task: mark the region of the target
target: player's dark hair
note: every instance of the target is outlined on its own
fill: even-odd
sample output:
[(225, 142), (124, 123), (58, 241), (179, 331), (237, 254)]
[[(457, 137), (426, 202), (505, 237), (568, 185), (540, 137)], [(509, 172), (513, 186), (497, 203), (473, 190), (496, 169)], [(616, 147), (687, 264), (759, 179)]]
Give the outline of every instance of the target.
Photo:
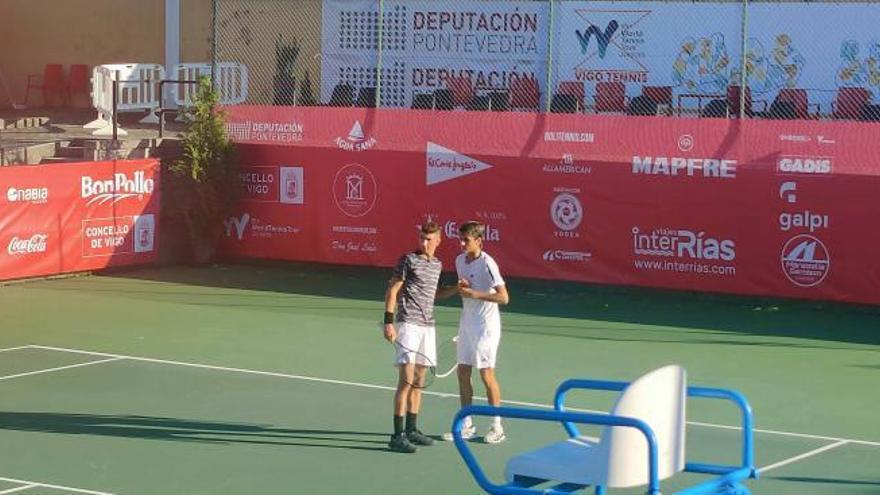
[(485, 230), (485, 226), (481, 223), (476, 221), (469, 221), (462, 224), (459, 228), (459, 233), (464, 236), (468, 236), (477, 239), (477, 238), (482, 239), (484, 235)]

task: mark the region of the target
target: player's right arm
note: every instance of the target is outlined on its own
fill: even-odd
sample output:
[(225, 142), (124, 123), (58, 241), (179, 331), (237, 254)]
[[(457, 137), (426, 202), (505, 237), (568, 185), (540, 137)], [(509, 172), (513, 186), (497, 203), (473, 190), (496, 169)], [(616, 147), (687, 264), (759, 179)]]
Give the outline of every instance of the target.
[[(404, 282), (403, 279), (396, 277), (392, 277), (389, 281), (385, 296), (385, 315), (389, 313), (393, 315), (395, 311), (399, 292), (402, 287)], [(387, 317), (383, 328), (384, 338), (390, 342), (394, 342), (396, 338), (396, 332), (393, 323), (387, 323)]]

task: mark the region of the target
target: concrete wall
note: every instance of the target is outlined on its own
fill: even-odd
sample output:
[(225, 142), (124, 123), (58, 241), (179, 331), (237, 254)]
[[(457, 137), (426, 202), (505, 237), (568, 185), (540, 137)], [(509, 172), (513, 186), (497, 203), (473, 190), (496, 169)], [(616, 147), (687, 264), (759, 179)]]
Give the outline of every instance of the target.
[[(70, 64), (83, 63), (91, 66), (109, 63), (131, 62), (164, 63), (164, 0), (0, 0), (0, 20), (3, 24), (3, 42), (0, 52), (0, 70), (8, 82), (14, 99), (20, 103), (24, 98), (27, 74), (41, 74), (46, 63), (62, 63), (67, 68)], [(181, 61), (208, 61), (210, 52), (211, 0), (181, 0)], [(6, 106), (10, 103), (5, 91), (0, 86), (0, 105)], [(39, 92), (32, 92), (32, 107), (43, 102)]]

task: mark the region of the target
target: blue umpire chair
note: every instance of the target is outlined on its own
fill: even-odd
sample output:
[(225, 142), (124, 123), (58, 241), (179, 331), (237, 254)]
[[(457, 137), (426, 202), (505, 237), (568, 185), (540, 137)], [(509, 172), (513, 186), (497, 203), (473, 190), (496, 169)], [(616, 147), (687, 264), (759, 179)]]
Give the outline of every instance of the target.
[[(479, 486), (488, 493), (502, 495), (548, 495), (573, 493), (593, 487), (595, 495), (605, 495), (610, 488), (646, 487), (646, 495), (661, 495), (660, 482), (681, 472), (708, 474), (713, 477), (695, 486), (675, 493), (675, 495), (749, 495), (750, 491), (742, 482), (747, 479), (757, 479), (758, 473), (754, 466), (752, 412), (746, 398), (735, 391), (713, 388), (687, 386), (685, 369), (676, 365), (669, 365), (652, 371), (631, 382), (574, 379), (563, 382), (556, 390), (553, 410), (504, 407), (471, 406), (461, 409), (454, 418), (452, 429), (455, 445)], [(561, 423), (569, 438), (511, 458), (505, 467), (506, 484), (495, 484), (485, 474), (460, 433), (467, 416), (499, 416), (509, 418)], [(742, 417), (742, 444), (741, 465), (733, 466), (685, 462), (686, 401), (688, 397), (729, 400), (739, 407)], [(610, 414), (567, 412), (564, 404), (567, 393), (576, 389), (622, 392)], [(590, 424), (604, 426), (600, 438), (582, 436), (575, 424)]]

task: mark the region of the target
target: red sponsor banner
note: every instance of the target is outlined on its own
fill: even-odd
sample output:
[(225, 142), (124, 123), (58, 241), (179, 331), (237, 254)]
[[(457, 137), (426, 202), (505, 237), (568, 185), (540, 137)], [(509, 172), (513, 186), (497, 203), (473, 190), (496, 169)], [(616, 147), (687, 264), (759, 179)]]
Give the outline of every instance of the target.
[(156, 160), (141, 160), (0, 168), (0, 251), (0, 280), (30, 277), (99, 269), (112, 266), (155, 262), (158, 231), (159, 197), (159, 166)]
[[(875, 124), (804, 121), (756, 121), (550, 114), (267, 107), (235, 107), (227, 109), (249, 171), (280, 177), (282, 168), (297, 167), (298, 204), (272, 199), (284, 189), (276, 178), (271, 194), (245, 195), (235, 215), (226, 221), (225, 251), (235, 256), (390, 266), (403, 251), (416, 247), (416, 226), (430, 218), (440, 223), (444, 232), (440, 255), (448, 270), (458, 249), (457, 226), (473, 218), (488, 225), (485, 247), (499, 262), (504, 274), (603, 283), (872, 303), (880, 303), (880, 268), (874, 252), (880, 238), (880, 218), (874, 213), (880, 173)], [(297, 131), (296, 145), (277, 144), (290, 141), (266, 133)]]

